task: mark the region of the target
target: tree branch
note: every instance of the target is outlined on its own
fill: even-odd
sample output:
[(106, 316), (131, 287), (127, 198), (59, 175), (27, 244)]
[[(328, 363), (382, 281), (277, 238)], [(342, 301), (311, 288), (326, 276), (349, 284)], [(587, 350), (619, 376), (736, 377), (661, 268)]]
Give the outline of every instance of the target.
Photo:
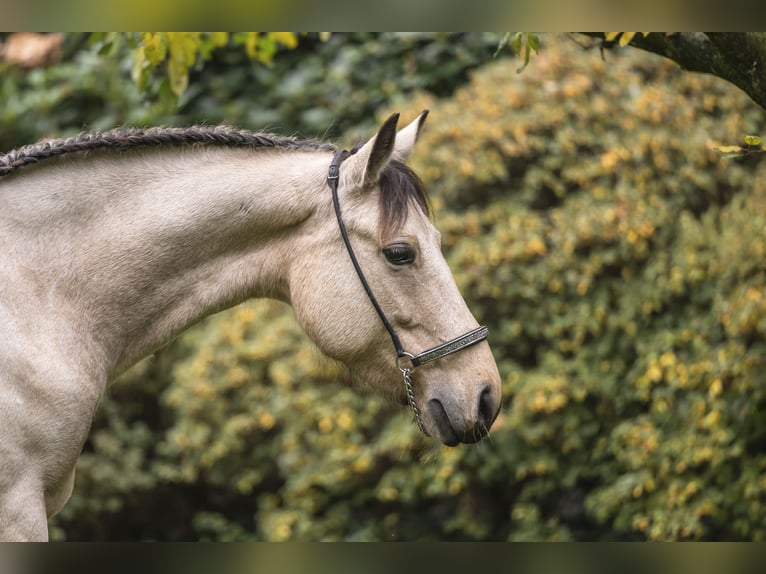
[[(766, 109), (766, 32), (725, 33), (680, 32), (682, 33), (652, 33), (645, 37), (640, 34), (635, 35), (629, 45), (666, 57), (676, 62), (685, 70), (712, 74), (728, 81), (740, 88), (752, 98), (761, 108)], [(587, 35), (604, 39), (604, 33), (585, 33)], [(613, 45), (617, 42), (608, 42), (606, 46)]]

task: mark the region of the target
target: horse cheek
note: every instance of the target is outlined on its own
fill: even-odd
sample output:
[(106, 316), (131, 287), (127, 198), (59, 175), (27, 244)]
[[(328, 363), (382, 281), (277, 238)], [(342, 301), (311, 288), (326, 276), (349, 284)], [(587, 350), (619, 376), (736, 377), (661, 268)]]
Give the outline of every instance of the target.
[(351, 367), (366, 354), (366, 348), (372, 346), (372, 341), (368, 341), (369, 335), (362, 318), (368, 314), (357, 309), (358, 297), (348, 284), (348, 278), (332, 267), (327, 268), (315, 262), (322, 259), (312, 258), (314, 262), (307, 264), (290, 287), (291, 303), (297, 320), (301, 327), (314, 344), (326, 355)]

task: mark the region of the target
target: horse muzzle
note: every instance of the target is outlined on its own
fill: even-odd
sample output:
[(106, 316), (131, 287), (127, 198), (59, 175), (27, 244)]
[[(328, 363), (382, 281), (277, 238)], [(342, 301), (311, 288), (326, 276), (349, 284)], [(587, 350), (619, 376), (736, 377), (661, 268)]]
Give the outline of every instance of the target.
[(443, 400), (435, 396), (427, 400), (426, 409), (429, 433), (447, 446), (455, 446), (461, 443), (469, 444), (478, 442), (487, 435), (500, 410), (500, 398), (492, 392), (492, 388), (488, 383), (481, 390), (473, 408), (466, 413), (457, 408), (452, 401)]

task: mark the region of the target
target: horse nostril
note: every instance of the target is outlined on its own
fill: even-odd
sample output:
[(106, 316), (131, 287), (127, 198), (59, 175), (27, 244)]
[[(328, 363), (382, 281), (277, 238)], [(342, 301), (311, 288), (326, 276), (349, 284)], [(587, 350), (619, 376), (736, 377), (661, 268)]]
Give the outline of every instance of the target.
[(477, 442), (486, 436), (499, 410), (499, 405), (496, 406), (491, 396), (491, 391), (489, 387), (485, 387), (480, 395), (476, 422), (472, 428), (463, 433), (462, 442), (467, 443), (473, 443)]
[(453, 414), (455, 420), (451, 420), (444, 405), (439, 399), (435, 398), (428, 400), (427, 408), (437, 432), (436, 434), (445, 445), (454, 446), (461, 442), (466, 444), (478, 442), (487, 435), (499, 411), (499, 406), (492, 397), (492, 391), (488, 385), (482, 389), (474, 416), (464, 417)]
[(477, 425), (480, 429), (489, 430), (489, 429), (497, 415), (498, 407), (494, 404), (489, 386), (486, 386), (483, 390), (480, 397), (479, 402)]
[(449, 417), (442, 404), (438, 399), (430, 399), (427, 406), (433, 421), (439, 431), (442, 442), (448, 446), (455, 446), (461, 441), (450, 423)]

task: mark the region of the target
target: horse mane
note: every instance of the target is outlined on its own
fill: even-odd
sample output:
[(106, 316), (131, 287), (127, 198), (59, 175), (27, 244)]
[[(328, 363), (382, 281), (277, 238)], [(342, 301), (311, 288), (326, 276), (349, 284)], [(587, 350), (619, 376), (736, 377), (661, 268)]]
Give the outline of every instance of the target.
[(137, 128), (119, 128), (104, 132), (85, 132), (70, 138), (62, 139), (44, 140), (38, 143), (21, 147), (0, 156), (0, 177), (10, 174), (25, 166), (50, 158), (82, 152), (101, 150), (126, 151), (133, 149), (153, 147), (196, 145), (257, 148), (305, 149), (332, 151), (336, 149), (332, 144), (265, 133), (256, 133), (227, 126), (193, 126), (182, 128), (154, 127), (145, 129)]
[[(24, 167), (48, 159), (77, 153), (104, 150), (120, 151), (165, 146), (183, 146), (194, 145), (251, 148), (274, 148), (294, 150), (312, 150), (334, 152), (338, 148), (328, 142), (264, 133), (257, 133), (228, 126), (194, 126), (181, 128), (168, 127), (134, 128), (119, 128), (103, 132), (84, 132), (70, 138), (46, 140), (18, 148), (0, 156), (0, 178), (15, 172)], [(409, 202), (415, 202), (428, 216), (430, 212), (428, 199), (422, 182), (415, 172), (402, 162), (392, 160), (383, 171), (380, 178), (380, 229), (386, 232), (396, 232), (407, 218)]]

